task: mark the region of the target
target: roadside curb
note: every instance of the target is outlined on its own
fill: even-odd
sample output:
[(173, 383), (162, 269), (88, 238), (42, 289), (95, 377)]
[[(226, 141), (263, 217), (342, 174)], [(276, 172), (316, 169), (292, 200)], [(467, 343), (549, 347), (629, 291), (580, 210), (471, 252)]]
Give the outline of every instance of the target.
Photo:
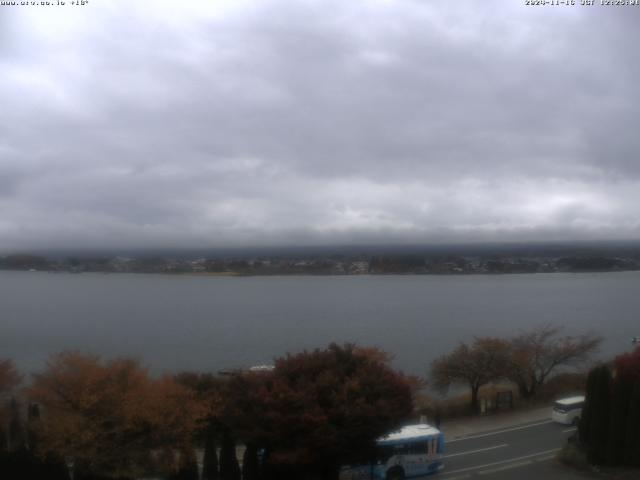
[(530, 410), (495, 414), (488, 416), (463, 418), (454, 420), (443, 425), (439, 428), (444, 434), (447, 441), (461, 440), (461, 439), (478, 435), (486, 434), (504, 429), (515, 428), (541, 422), (551, 421), (551, 416), (550, 407), (543, 407)]

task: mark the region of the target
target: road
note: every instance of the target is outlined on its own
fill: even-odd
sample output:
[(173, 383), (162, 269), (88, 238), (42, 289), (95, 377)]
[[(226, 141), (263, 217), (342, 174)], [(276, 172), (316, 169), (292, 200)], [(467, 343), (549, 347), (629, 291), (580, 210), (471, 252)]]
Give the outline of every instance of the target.
[(446, 442), (444, 463), (446, 468), (437, 476), (442, 480), (461, 480), (473, 478), (480, 478), (488, 480), (503, 480), (516, 478), (520, 480), (565, 480), (584, 479), (579, 474), (559, 464), (554, 458), (571, 434), (576, 431), (575, 427), (561, 425), (545, 420), (476, 434), (463, 438), (458, 438)]

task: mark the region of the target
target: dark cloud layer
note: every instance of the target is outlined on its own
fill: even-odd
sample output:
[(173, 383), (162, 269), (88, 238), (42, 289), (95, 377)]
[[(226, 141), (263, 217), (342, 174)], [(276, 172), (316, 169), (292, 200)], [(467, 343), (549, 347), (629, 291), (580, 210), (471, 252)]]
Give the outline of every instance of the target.
[(0, 7), (0, 79), (0, 249), (43, 247), (142, 247), (403, 242), (640, 238), (638, 136), (638, 7), (526, 7), (518, 2), (376, 1), (286, 1), (138, 2), (113, 1), (81, 7)]

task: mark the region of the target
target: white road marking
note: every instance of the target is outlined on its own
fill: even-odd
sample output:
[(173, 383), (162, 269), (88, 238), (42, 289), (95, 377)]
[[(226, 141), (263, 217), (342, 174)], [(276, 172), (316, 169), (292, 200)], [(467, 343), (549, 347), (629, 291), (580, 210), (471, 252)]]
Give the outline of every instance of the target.
[(566, 429), (561, 432), (563, 433), (572, 432), (577, 430), (577, 427), (573, 427), (573, 428)]
[(538, 458), (535, 459), (536, 462), (542, 462), (551, 460), (556, 458), (556, 457), (555, 453), (554, 455), (550, 455)]
[(469, 436), (465, 437), (457, 438), (450, 440), (446, 441), (446, 443), (451, 443), (466, 440), (480, 438), (493, 435), (529, 428), (545, 424), (552, 423), (552, 419), (547, 421), (539, 422), (525, 425), (506, 429), (498, 431), (491, 432), (483, 434)]
[(462, 452), (448, 455), (444, 455), (443, 458), (449, 458), (468, 454), (472, 454), (485, 451), (506, 447), (509, 445), (507, 444), (500, 444), (502, 445), (498, 445), (490, 447)]
[(449, 474), (465, 472), (474, 470), (478, 470), (493, 466), (507, 464), (507, 463), (516, 462), (538, 456), (545, 455), (551, 453), (556, 452), (560, 450), (560, 448), (556, 448), (531, 454), (500, 461), (490, 463), (482, 465), (473, 466), (455, 470), (442, 472), (441, 475), (445, 475)]
[(479, 475), (484, 475), (491, 474), (507, 470), (524, 466), (534, 463), (530, 460), (524, 461), (500, 467), (498, 467), (478, 472)]

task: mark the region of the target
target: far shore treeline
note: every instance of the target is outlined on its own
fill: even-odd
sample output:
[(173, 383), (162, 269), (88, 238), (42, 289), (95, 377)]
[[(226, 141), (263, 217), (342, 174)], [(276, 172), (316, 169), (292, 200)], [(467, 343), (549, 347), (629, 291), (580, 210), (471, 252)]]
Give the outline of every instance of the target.
[(229, 251), (216, 253), (195, 251), (191, 252), (101, 253), (34, 254), (29, 252), (0, 255), (0, 269), (82, 273), (87, 272), (126, 273), (184, 273), (218, 275), (349, 275), (378, 274), (491, 274), (626, 271), (640, 270), (640, 247), (632, 245), (552, 246), (522, 244), (508, 246), (464, 246), (443, 248), (433, 247), (386, 247), (339, 248), (322, 250), (304, 249), (288, 249), (249, 251)]
[(451, 414), (446, 406), (460, 399), (433, 399), (423, 389), (427, 382), (443, 390), (452, 385), (469, 386), (470, 397), (465, 396), (465, 414), (476, 414), (482, 389), (494, 383), (512, 389), (518, 405), (528, 404), (549, 393), (544, 389), (569, 372), (580, 377), (583, 386), (589, 360), (601, 341), (594, 335), (563, 336), (560, 327), (541, 326), (511, 338), (476, 337), (470, 344), (462, 343), (454, 351), (433, 361), (428, 380), (408, 376), (390, 367), (391, 356), (377, 348), (332, 344), (325, 348), (276, 358), (274, 365), (238, 371), (213, 373), (189, 372), (154, 377), (139, 361), (127, 358), (108, 359), (82, 352), (63, 352), (51, 356), (44, 369), (25, 379), (10, 359), (0, 359), (0, 478), (55, 480), (86, 480), (121, 479), (211, 480), (336, 479), (341, 465), (369, 459), (377, 438), (424, 415), (437, 422)]

